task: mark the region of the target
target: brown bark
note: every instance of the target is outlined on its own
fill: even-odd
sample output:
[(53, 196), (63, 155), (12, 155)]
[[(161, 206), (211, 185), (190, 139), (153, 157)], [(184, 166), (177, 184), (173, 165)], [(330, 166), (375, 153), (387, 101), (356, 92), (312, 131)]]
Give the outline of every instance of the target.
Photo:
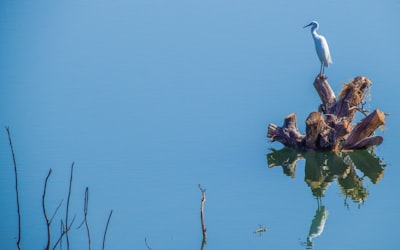
[(330, 148), (331, 140), (329, 134), (330, 136), (331, 131), (330, 127), (326, 124), (322, 117), (320, 112), (312, 112), (310, 114), (306, 120), (306, 138), (305, 142), (307, 149), (312, 149), (316, 150), (321, 149), (325, 149)]
[(282, 127), (278, 127), (277, 125), (273, 124), (269, 124), (268, 129), (268, 135), (267, 133), (268, 138), (270, 138), (272, 142), (274, 141), (278, 141), (288, 147), (291, 147), (299, 149), (302, 148), (303, 141), (304, 137), (299, 131), (297, 127), (296, 116), (295, 112), (285, 117), (284, 123)]
[(354, 128), (343, 145), (343, 149), (352, 149), (363, 148), (366, 146), (378, 145), (382, 143), (383, 139), (382, 137), (370, 137), (377, 128), (385, 123), (385, 117), (384, 113), (379, 110), (375, 110), (375, 111), (359, 122)]
[(361, 103), (365, 96), (365, 94), (368, 88), (372, 83), (365, 77), (358, 76), (348, 83), (344, 85), (339, 95), (339, 99), (332, 107), (329, 111), (333, 114), (340, 118), (345, 118), (348, 120), (352, 121), (357, 110), (357, 108)]
[(322, 103), (321, 107), (323, 112), (325, 113), (329, 110), (330, 106), (334, 104), (336, 102), (336, 98), (334, 93), (332, 89), (328, 83), (325, 77), (321, 77), (321, 75), (318, 75), (315, 80), (314, 82), (314, 86), (323, 103)]
[(325, 76), (319, 74), (314, 81), (314, 86), (322, 102), (318, 112), (311, 112), (306, 121), (306, 135), (301, 134), (297, 128), (296, 115), (293, 113), (285, 117), (284, 123), (281, 128), (274, 124), (269, 124), (268, 129), (268, 137), (273, 141), (278, 141), (288, 147), (299, 149), (324, 150), (347, 150), (362, 149), (381, 144), (384, 139), (380, 136), (376, 136), (370, 137), (377, 128), (385, 123), (385, 114), (379, 110), (376, 110), (361, 121), (352, 130), (352, 122), (357, 111), (361, 111), (365, 114), (361, 106), (367, 90), (372, 83), (365, 77), (360, 76), (355, 78), (350, 82), (344, 85), (338, 97), (336, 97)]

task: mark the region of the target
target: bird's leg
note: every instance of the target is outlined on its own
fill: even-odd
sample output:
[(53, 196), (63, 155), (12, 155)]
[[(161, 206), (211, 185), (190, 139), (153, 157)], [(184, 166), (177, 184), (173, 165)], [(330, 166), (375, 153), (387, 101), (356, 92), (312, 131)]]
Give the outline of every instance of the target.
[(323, 62), (321, 62), (320, 75), (322, 76), (324, 72), (324, 66)]

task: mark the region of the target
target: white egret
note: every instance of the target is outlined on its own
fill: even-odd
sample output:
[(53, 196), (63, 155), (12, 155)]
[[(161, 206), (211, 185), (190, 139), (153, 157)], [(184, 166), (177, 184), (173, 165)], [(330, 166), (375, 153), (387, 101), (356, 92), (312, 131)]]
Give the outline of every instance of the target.
[(324, 36), (318, 34), (317, 31), (319, 27), (319, 25), (317, 21), (312, 21), (311, 23), (303, 27), (304, 28), (311, 26), (311, 33), (313, 37), (317, 54), (321, 63), (320, 75), (324, 73), (324, 67), (328, 67), (328, 65), (332, 63), (332, 59), (331, 58), (329, 49), (328, 44)]

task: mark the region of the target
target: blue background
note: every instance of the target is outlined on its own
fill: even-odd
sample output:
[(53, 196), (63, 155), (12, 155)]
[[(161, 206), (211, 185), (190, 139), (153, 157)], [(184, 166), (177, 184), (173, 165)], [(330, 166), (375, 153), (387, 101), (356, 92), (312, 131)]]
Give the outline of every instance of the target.
[[(63, 199), (62, 205), (53, 222), (52, 240), (58, 238), (60, 221), (64, 218), (71, 162), (75, 162), (75, 167), (69, 216), (76, 215), (77, 221), (70, 233), (71, 249), (87, 249), (86, 231), (76, 229), (83, 216), (84, 189), (88, 185), (90, 192), (88, 219), (94, 248), (100, 248), (108, 213), (114, 211), (108, 231), (106, 249), (146, 249), (145, 238), (152, 249), (191, 249), (200, 247), (202, 238), (199, 215), (201, 193), (197, 186), (200, 182), (207, 190), (206, 221), (208, 236), (206, 249), (303, 249), (317, 204), (304, 180), (303, 161), (299, 161), (295, 179), (284, 176), (279, 168), (267, 169), (266, 156), (270, 147), (281, 148), (281, 144), (268, 142), (266, 135), (268, 123), (281, 124), (284, 116), (296, 111), (300, 130), (304, 132), (304, 120), (310, 112), (316, 110), (320, 101), (312, 85), (320, 68), (309, 29), (301, 28), (313, 20), (319, 20), (319, 33), (325, 35), (330, 47), (333, 63), (325, 72), (333, 89), (338, 92), (344, 83), (359, 75), (367, 76), (373, 83), (365, 108), (372, 110), (378, 108), (389, 114), (386, 126), (379, 133), (386, 139), (374, 152), (387, 163), (384, 178), (377, 184), (368, 183), (369, 196), (363, 205), (352, 203), (349, 208), (343, 205), (345, 198), (334, 181), (330, 186), (323, 200), (329, 215), (323, 234), (314, 240), (314, 247), (320, 249), (398, 249), (399, 202), (397, 145), (399, 120), (398, 81), (400, 30), (400, 1), (392, 1), (210, 1), (77, 0), (69, 1), (15, 1), (5, 0), (0, 2), (0, 121), (2, 126), (10, 126), (18, 164), (22, 220), (22, 246), (26, 249), (40, 249), (45, 245), (46, 237), (41, 201), (44, 180), (49, 168), (54, 169), (48, 185), (47, 208), (50, 214)], [(1, 202), (0, 249), (15, 249), (17, 223), (12, 162), (6, 130), (0, 134), (0, 198)], [(253, 234), (260, 223), (269, 229), (263, 235)]]

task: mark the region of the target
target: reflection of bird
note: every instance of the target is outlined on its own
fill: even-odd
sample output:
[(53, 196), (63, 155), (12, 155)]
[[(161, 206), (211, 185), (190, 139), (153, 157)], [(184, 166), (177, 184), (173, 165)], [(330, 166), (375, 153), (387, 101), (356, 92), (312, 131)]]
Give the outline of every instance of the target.
[(328, 44), (324, 36), (318, 34), (317, 31), (319, 27), (319, 25), (317, 21), (312, 21), (311, 23), (303, 27), (305, 28), (311, 26), (311, 31), (314, 41), (317, 54), (321, 62), (321, 65), (320, 74), (323, 74), (324, 68), (329, 66), (327, 65), (332, 63), (332, 61), (329, 49)]
[(318, 208), (315, 214), (314, 218), (310, 227), (309, 234), (307, 238), (307, 244), (308, 246), (312, 246), (312, 242), (313, 238), (315, 238), (321, 235), (324, 229), (325, 224), (328, 216), (328, 212), (325, 208), (325, 206), (318, 206)]

